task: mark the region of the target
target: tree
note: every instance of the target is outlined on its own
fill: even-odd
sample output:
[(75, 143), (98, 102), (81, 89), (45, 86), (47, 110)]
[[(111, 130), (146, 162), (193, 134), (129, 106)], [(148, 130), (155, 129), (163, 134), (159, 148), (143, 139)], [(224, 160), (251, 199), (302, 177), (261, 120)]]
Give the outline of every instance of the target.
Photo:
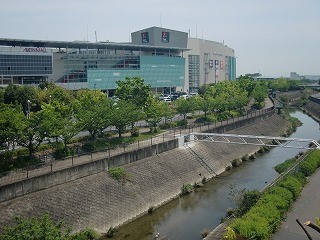
[(203, 117), (207, 118), (207, 114), (215, 108), (216, 103), (215, 99), (207, 94), (206, 94), (202, 96), (204, 97), (197, 97), (198, 106), (201, 111), (203, 111), (205, 116)]
[(49, 120), (44, 112), (45, 111), (37, 111), (39, 112), (31, 113), (28, 118), (24, 118), (21, 125), (22, 125), (21, 130), (18, 134), (17, 138), (17, 142), (19, 145), (27, 148), (29, 152), (29, 157), (33, 156), (36, 151), (45, 138), (46, 137), (48, 136), (48, 132), (50, 131), (50, 126), (47, 124)]
[(255, 100), (257, 103), (261, 103), (264, 102), (264, 101), (268, 94), (268, 89), (266, 85), (261, 83), (257, 83), (253, 90), (252, 95)]
[(0, 146), (5, 146), (8, 151), (11, 145), (14, 150), (15, 142), (17, 141), (17, 137), (22, 130), (23, 126), (23, 120), (25, 119), (25, 115), (23, 114), (22, 109), (20, 106), (15, 106), (10, 104), (6, 104), (0, 103)]
[(178, 98), (174, 103), (176, 112), (183, 116), (184, 120), (186, 120), (186, 118), (187, 114), (194, 111), (195, 106), (194, 102), (189, 100), (190, 99)]
[(165, 108), (162, 101), (157, 100), (153, 100), (150, 105), (146, 107), (145, 111), (146, 117), (146, 121), (151, 125), (150, 129), (151, 133), (152, 131), (156, 132), (157, 130), (157, 125), (162, 119), (162, 118), (165, 114), (164, 115)]
[(91, 140), (95, 140), (98, 133), (100, 133), (111, 124), (110, 115), (111, 104), (112, 104), (111, 100), (107, 98), (105, 94), (99, 91), (85, 90), (80, 90), (77, 94), (75, 117), (83, 125), (83, 130), (88, 130)]
[(161, 106), (163, 109), (163, 113), (164, 123), (167, 124), (167, 122), (172, 120), (172, 119), (175, 115), (176, 112), (175, 111), (173, 107), (173, 105), (166, 103), (168, 102), (161, 101), (162, 106)]
[(139, 107), (143, 108), (149, 105), (153, 99), (152, 94), (151, 87), (149, 84), (145, 84), (143, 79), (139, 77), (126, 77), (124, 81), (118, 80), (120, 81), (117, 81), (118, 86), (115, 92), (115, 94), (120, 100), (124, 100), (132, 103)]
[(46, 104), (42, 104), (42, 110), (44, 113), (47, 121), (48, 131), (48, 137), (52, 138), (56, 138), (57, 141), (59, 137), (63, 142), (65, 151), (67, 149), (67, 145), (74, 136), (80, 132), (82, 127), (81, 123), (74, 115), (74, 104), (68, 104), (54, 100), (53, 102)]
[(112, 107), (111, 116), (111, 125), (116, 126), (114, 127), (118, 130), (119, 138), (121, 138), (121, 135), (128, 125), (132, 125), (135, 122), (142, 119), (143, 114), (142, 116), (141, 110), (137, 108), (137, 106), (132, 103), (128, 102), (124, 100), (120, 100)]

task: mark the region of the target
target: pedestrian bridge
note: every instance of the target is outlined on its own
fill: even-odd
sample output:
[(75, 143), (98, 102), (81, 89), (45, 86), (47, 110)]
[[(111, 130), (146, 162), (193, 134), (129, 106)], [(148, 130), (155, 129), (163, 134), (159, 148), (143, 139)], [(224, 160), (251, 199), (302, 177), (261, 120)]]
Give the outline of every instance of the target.
[(316, 140), (310, 139), (289, 138), (281, 137), (264, 136), (244, 135), (229, 134), (207, 133), (199, 133), (195, 132), (188, 135), (187, 134), (186, 141), (189, 142), (202, 141), (220, 143), (227, 143), (249, 145), (265, 146), (278, 147), (288, 148), (305, 149), (320, 149), (320, 144)]

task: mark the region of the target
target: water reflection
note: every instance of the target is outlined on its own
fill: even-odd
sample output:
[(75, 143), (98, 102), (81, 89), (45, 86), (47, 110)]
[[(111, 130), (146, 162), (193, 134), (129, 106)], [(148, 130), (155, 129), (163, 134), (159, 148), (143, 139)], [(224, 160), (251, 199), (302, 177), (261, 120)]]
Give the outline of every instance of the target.
[[(233, 207), (233, 203), (228, 200), (231, 185), (233, 185), (238, 189), (261, 189), (278, 175), (273, 168), (277, 164), (298, 154), (302, 150), (296, 149), (274, 148), (267, 153), (257, 158), (253, 161), (246, 162), (239, 167), (235, 168), (208, 182), (205, 186), (194, 193), (174, 200), (157, 209), (150, 215), (148, 214), (120, 228), (115, 239), (151, 240), (156, 232), (160, 232), (162, 237), (166, 236), (170, 239), (178, 240), (193, 239), (202, 239), (200, 234), (203, 229), (212, 229), (219, 225), (221, 218), (225, 216), (227, 209)], [(290, 114), (298, 118), (304, 124), (290, 137), (301, 138), (308, 138), (319, 139), (319, 124), (311, 118), (299, 111)]]

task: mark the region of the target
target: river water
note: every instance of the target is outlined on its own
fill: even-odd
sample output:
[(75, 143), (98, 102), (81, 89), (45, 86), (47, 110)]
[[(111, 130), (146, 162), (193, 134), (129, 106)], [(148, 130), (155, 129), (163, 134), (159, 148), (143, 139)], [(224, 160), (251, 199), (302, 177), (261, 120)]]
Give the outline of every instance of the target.
[[(298, 154), (301, 150), (297, 149), (281, 148), (273, 148), (269, 152), (257, 157), (254, 161), (250, 161), (245, 162), (240, 166), (229, 171), (210, 181), (201, 189), (189, 195), (182, 197), (176, 199), (153, 211), (151, 215), (148, 214), (120, 228), (114, 239), (148, 240), (153, 238), (154, 234), (157, 232), (161, 233), (161, 237), (172, 240), (193, 240), (202, 239), (201, 235), (201, 231), (205, 229), (211, 230), (220, 224), (221, 218), (225, 216), (227, 209), (234, 207), (234, 203), (228, 199), (232, 186), (237, 189), (261, 189), (264, 187), (278, 175), (273, 167), (287, 159), (291, 158)], [(295, 111), (291, 115), (297, 118), (303, 123), (291, 137), (296, 138), (303, 138), (319, 140), (320, 132), (318, 123), (308, 116), (300, 111)]]

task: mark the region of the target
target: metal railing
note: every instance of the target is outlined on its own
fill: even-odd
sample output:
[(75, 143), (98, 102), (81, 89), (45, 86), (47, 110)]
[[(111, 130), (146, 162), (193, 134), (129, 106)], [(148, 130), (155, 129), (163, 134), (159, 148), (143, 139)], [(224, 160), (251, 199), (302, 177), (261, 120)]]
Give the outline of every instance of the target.
[(109, 147), (90, 152), (81, 151), (81, 146), (77, 145), (73, 145), (73, 155), (60, 160), (54, 159), (53, 154), (48, 151), (37, 155), (41, 161), (40, 164), (13, 171), (0, 173), (0, 186), (5, 185), (25, 179), (46, 174), (52, 172), (68, 168), (88, 162), (108, 158), (134, 150), (154, 145), (174, 139), (177, 137), (186, 135), (196, 131), (199, 132), (213, 130), (218, 128), (224, 126), (248, 119), (253, 119), (259, 116), (267, 116), (271, 113), (274, 114), (274, 107), (269, 107), (271, 108), (264, 109), (249, 113), (248, 114), (223, 121), (217, 121), (210, 123), (195, 124), (187, 126), (173, 128), (169, 129), (164, 133), (146, 139), (131, 143), (124, 143), (113, 147)]

